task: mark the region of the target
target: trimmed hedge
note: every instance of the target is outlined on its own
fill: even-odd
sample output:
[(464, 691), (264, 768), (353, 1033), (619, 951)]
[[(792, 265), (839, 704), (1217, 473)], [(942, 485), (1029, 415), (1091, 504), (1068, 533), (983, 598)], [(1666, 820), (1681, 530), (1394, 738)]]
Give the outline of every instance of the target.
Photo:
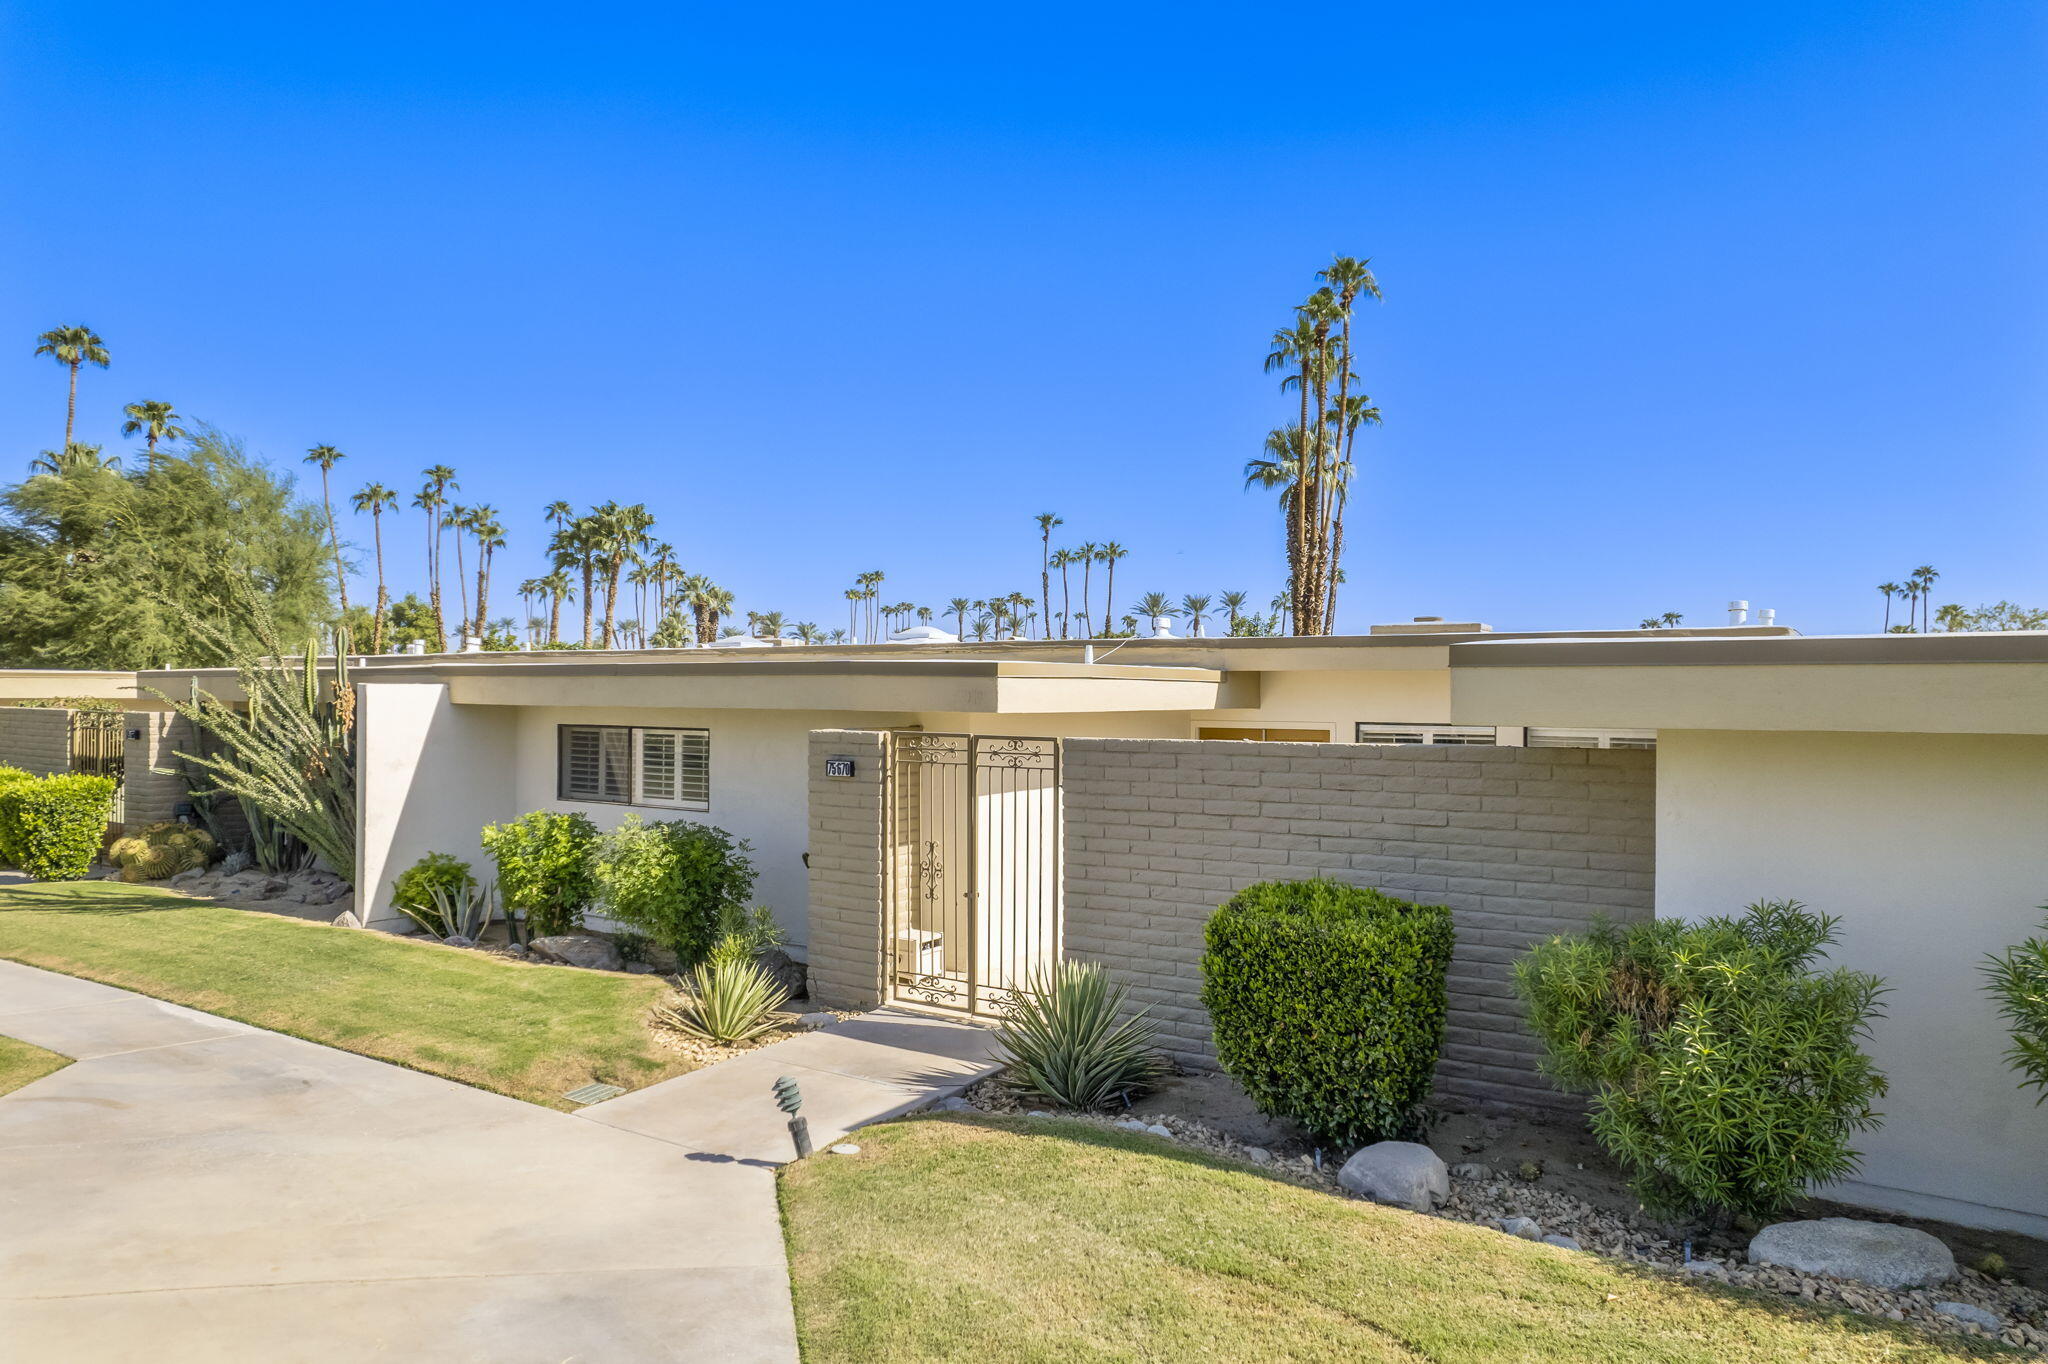
[(1211, 1018), (1220, 1063), (1266, 1114), (1292, 1118), (1317, 1139), (1342, 1149), (1413, 1134), (1431, 1085), (1443, 1036), (1454, 929), (1448, 907), (1415, 905), (1378, 892), (1325, 880), (1255, 883), (1222, 905), (1207, 922), (1202, 998)]
[(0, 781), (0, 849), (10, 863), (36, 880), (77, 880), (88, 875), (104, 843), (115, 785), (111, 778), (85, 775), (60, 775), (39, 779)]

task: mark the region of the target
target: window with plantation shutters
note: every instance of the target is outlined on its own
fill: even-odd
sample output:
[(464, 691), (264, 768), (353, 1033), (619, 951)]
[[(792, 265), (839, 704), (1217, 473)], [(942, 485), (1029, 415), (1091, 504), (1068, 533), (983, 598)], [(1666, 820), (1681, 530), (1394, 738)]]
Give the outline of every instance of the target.
[(1608, 730), (1541, 728), (1531, 727), (1527, 732), (1527, 747), (1563, 747), (1652, 749), (1656, 747), (1655, 730)]
[(709, 809), (709, 738), (707, 730), (618, 726), (568, 725), (559, 726), (558, 797), (569, 801), (642, 805), (701, 810)]

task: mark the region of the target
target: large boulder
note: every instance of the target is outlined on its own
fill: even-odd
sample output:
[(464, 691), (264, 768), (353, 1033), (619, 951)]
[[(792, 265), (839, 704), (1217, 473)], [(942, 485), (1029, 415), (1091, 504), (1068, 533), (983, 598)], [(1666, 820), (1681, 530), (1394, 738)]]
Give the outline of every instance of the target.
[(1385, 1141), (1358, 1150), (1341, 1168), (1337, 1177), (1340, 1186), (1354, 1194), (1377, 1202), (1421, 1212), (1433, 1211), (1449, 1198), (1450, 1188), (1447, 1166), (1429, 1147), (1413, 1142)]
[(1933, 1235), (1909, 1227), (1847, 1218), (1827, 1218), (1777, 1223), (1764, 1228), (1751, 1240), (1747, 1257), (1754, 1264), (1779, 1266), (1801, 1272), (1854, 1281), (1889, 1290), (1933, 1285), (1955, 1278), (1957, 1271), (1952, 1251)]
[(528, 944), (530, 955), (541, 960), (585, 968), (616, 971), (623, 968), (623, 959), (617, 947), (610, 939), (586, 934), (569, 934), (536, 938)]

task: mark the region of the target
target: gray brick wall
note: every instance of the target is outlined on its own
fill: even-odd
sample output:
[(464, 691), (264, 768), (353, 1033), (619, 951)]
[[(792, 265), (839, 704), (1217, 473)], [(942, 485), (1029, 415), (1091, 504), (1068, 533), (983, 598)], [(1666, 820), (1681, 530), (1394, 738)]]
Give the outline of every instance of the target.
[(0, 708), (0, 764), (25, 770), (38, 776), (67, 773), (70, 769), (69, 731), (70, 710), (57, 708), (7, 706)]
[(1321, 875), (1452, 908), (1458, 939), (1449, 981), (1451, 1007), (1437, 1087), (1448, 1098), (1544, 1106), (1571, 1106), (1536, 1072), (1537, 1045), (1524, 1029), (1510, 983), (1510, 962), (1532, 942), (1587, 926), (1598, 914), (1626, 922), (1652, 916), (1655, 754), (1646, 751), (1472, 747), (1372, 747), (1305, 744), (1090, 739), (1065, 744), (1065, 950), (1112, 967), (1162, 1023), (1163, 1042), (1186, 1065), (1214, 1066), (1209, 1024), (1199, 1000), (1203, 924), (1216, 905), (1247, 883)]
[[(811, 999), (819, 1004), (844, 1008), (868, 1007), (881, 1002), (884, 874), (883, 825), (883, 774), (886, 734), (868, 731), (817, 730), (809, 735), (808, 962)], [(826, 777), (825, 759), (845, 755), (855, 760), (854, 778)]]

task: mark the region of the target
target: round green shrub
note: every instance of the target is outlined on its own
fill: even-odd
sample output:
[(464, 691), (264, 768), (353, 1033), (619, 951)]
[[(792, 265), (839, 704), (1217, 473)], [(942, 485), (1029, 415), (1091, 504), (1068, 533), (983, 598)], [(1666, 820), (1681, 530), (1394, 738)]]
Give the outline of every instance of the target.
[(1238, 893), (1213, 913), (1206, 926), (1202, 1000), (1211, 1017), (1219, 1062), (1266, 1114), (1291, 1118), (1318, 1139), (1341, 1149), (1412, 1134), (1431, 1085), (1443, 1034), (1447, 996), (1446, 979), (1454, 938), (1450, 911), (1327, 880), (1258, 883)]
[(1562, 1084), (1594, 1094), (1590, 1126), (1605, 1148), (1630, 1171), (1634, 1190), (1647, 1207), (1677, 1215), (1728, 1214), (1766, 1220), (1783, 1211), (1810, 1186), (1844, 1179), (1859, 1167), (1849, 1138), (1880, 1123), (1871, 1103), (1887, 1086), (1859, 1046), (1884, 985), (1876, 976), (1847, 970), (1816, 971), (1813, 964), (1835, 938), (1835, 920), (1786, 901), (1752, 904), (1743, 916), (1601, 925), (1588, 934), (1557, 937), (1533, 949), (1515, 965), (1516, 983), (1547, 1054), (1546, 1067)]
[(746, 911), (756, 874), (748, 854), (751, 845), (718, 827), (682, 821), (644, 822), (637, 814), (628, 814), (619, 827), (601, 837), (594, 864), (605, 915), (634, 927), (674, 953), (681, 967), (688, 968), (706, 959), (734, 911)]
[(458, 898), (476, 889), (478, 884), (468, 863), (450, 854), (430, 852), (401, 874), (393, 882), (392, 901), (394, 907), (408, 908), (423, 913), (435, 912), (432, 890), (439, 888), (453, 898)]
[(115, 785), (112, 778), (86, 775), (59, 775), (36, 780), (0, 782), (0, 848), (4, 848), (6, 859), (35, 880), (76, 880), (87, 876), (104, 843)]
[(487, 826), (482, 832), (482, 844), (496, 862), (498, 888), (505, 907), (525, 911), (529, 929), (536, 937), (563, 934), (581, 926), (586, 908), (597, 898), (598, 887), (594, 871), (594, 857), (599, 836), (595, 825), (584, 814), (535, 811), (507, 824)]

